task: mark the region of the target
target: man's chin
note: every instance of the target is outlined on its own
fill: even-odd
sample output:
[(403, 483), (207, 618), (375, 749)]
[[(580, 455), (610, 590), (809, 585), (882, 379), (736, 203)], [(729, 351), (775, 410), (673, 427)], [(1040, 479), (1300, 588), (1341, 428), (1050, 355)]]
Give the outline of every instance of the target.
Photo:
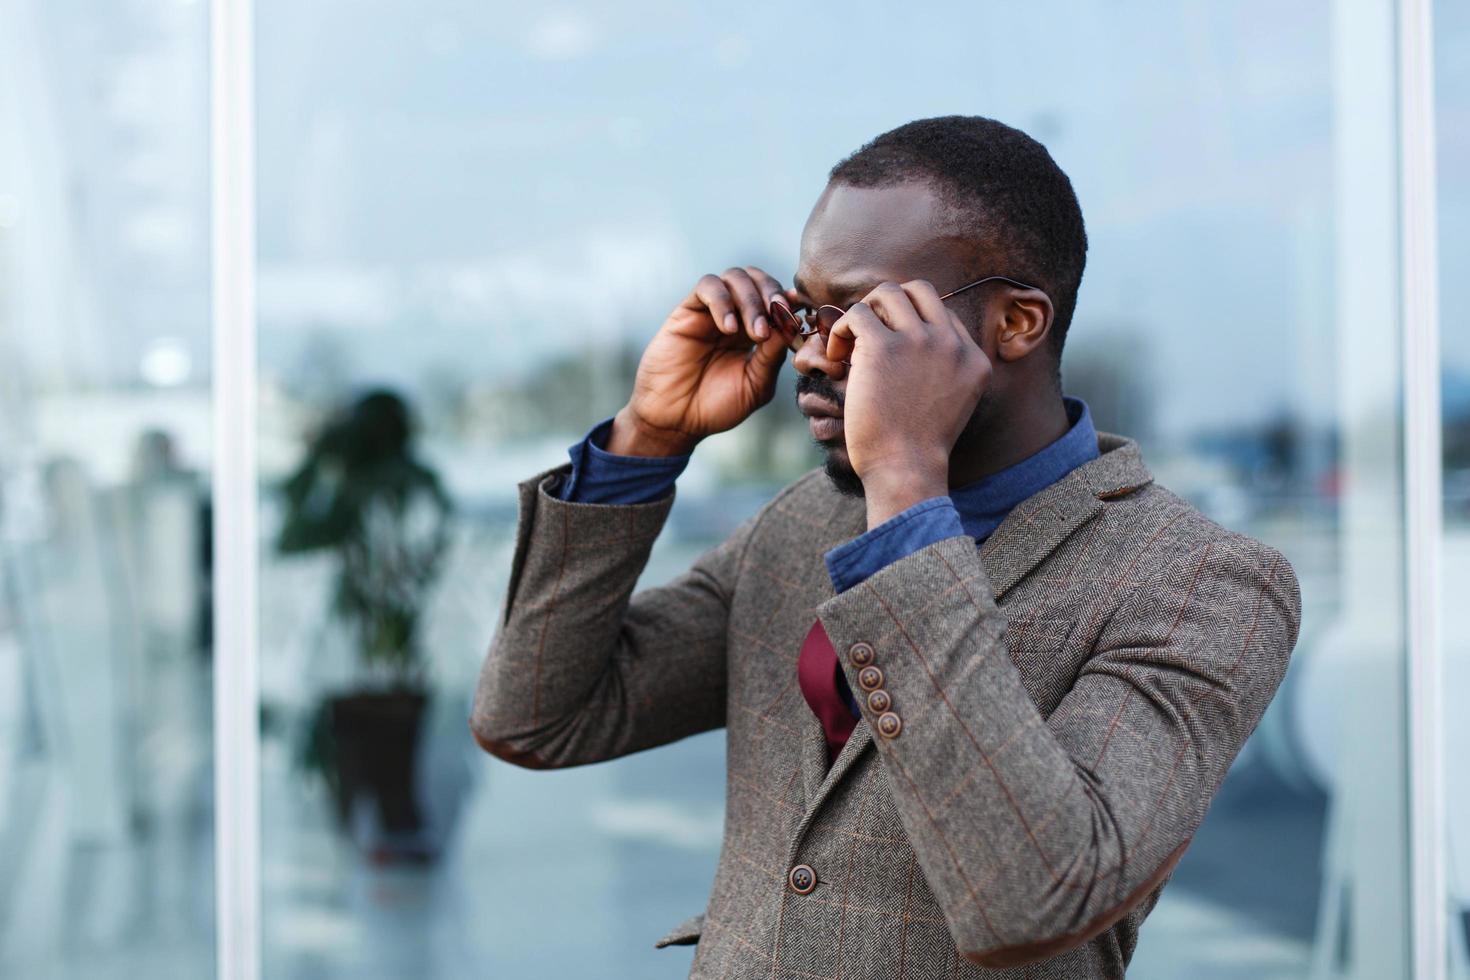
[(844, 496), (859, 498), (864, 497), (864, 489), (860, 478), (852, 467), (844, 444), (821, 443), (825, 451), (824, 469), (827, 476), (837, 491)]

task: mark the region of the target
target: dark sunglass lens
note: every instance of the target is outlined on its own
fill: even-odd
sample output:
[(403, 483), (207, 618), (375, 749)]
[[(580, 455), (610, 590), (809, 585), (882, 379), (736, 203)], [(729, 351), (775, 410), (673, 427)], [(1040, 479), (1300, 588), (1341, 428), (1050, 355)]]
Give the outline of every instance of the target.
[(824, 305), (815, 311), (816, 325), (824, 337), (829, 335), (834, 325), (845, 313), (843, 309), (830, 305)]
[(797, 338), (802, 330), (802, 324), (798, 315), (781, 303), (772, 303), (770, 307), (772, 316), (772, 320), (778, 330), (789, 340)]

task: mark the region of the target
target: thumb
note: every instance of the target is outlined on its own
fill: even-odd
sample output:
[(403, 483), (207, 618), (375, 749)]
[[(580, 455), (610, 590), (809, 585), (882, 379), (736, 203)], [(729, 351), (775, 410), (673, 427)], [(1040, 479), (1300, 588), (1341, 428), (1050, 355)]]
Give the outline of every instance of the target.
[(773, 381), (785, 359), (785, 355), (788, 349), (787, 343), (778, 331), (772, 330), (769, 336), (751, 349), (746, 364), (746, 373), (752, 383), (762, 390)]

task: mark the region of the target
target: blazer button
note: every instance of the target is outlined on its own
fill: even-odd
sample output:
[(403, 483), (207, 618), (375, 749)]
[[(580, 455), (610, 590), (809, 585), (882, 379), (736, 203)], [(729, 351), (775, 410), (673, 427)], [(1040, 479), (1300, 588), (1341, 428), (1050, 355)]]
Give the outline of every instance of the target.
[(814, 890), (817, 880), (816, 872), (809, 865), (801, 864), (792, 868), (789, 874), (789, 883), (792, 890), (799, 894), (807, 894)]
[(857, 674), (859, 685), (866, 691), (872, 691), (882, 687), (884, 676), (882, 670), (876, 666), (871, 665), (861, 669)]
[(880, 714), (888, 711), (891, 706), (891, 699), (887, 691), (880, 688), (869, 693), (867, 699), (867, 703), (870, 709), (874, 712)]
[(875, 657), (874, 649), (869, 643), (858, 641), (849, 648), (849, 658), (852, 665), (860, 668), (871, 664)]
[(890, 739), (898, 736), (902, 727), (902, 719), (895, 713), (888, 711), (878, 717), (876, 727), (880, 735)]

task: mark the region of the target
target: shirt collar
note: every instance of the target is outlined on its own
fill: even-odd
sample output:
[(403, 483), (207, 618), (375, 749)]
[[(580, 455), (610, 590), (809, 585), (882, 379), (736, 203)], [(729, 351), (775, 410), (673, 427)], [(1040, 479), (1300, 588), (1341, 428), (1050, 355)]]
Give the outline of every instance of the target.
[(1063, 401), (1070, 424), (1068, 431), (1052, 443), (1030, 456), (1002, 470), (965, 485), (950, 490), (950, 497), (963, 520), (1002, 516), (1015, 506), (1063, 477), (1072, 470), (1099, 455), (1097, 437), (1087, 404), (1079, 398), (1064, 396)]

